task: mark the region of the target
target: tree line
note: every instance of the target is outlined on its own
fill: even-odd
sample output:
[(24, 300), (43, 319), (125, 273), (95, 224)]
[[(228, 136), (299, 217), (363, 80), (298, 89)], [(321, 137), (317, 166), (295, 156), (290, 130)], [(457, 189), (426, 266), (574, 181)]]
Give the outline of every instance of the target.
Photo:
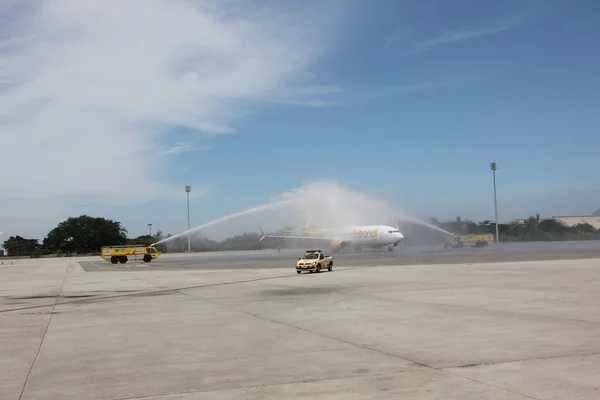
[[(142, 245), (146, 246), (172, 236), (171, 234), (165, 235), (160, 231), (153, 235), (144, 235), (129, 239), (127, 231), (119, 221), (83, 215), (78, 217), (73, 217), (61, 222), (47, 234), (41, 243), (36, 239), (29, 239), (18, 236), (11, 236), (2, 244), (11, 256), (26, 256), (37, 257), (53, 254), (58, 256), (71, 255), (98, 254), (102, 246), (111, 245)], [(600, 240), (600, 231), (589, 224), (579, 224), (572, 227), (568, 227), (553, 219), (542, 219), (539, 214), (522, 221), (516, 221), (497, 225), (501, 242), (536, 241)], [(191, 250), (195, 252), (241, 250), (258, 250), (268, 248), (286, 247), (286, 243), (282, 241), (259, 242), (261, 234), (251, 232), (217, 241), (201, 236), (191, 238)], [(433, 218), (429, 220), (430, 225), (435, 226), (454, 234), (495, 234), (495, 224), (489, 220), (477, 223), (457, 216), (456, 220), (441, 222)], [(405, 235), (405, 245), (417, 245), (441, 243), (447, 238), (447, 234), (419, 224), (399, 222), (399, 226)], [(180, 236), (157, 246), (160, 252), (182, 252), (187, 250), (187, 237)], [(274, 233), (281, 234), (293, 231), (294, 227), (287, 226)]]
[[(596, 229), (592, 225), (585, 223), (570, 227), (563, 224), (554, 219), (543, 219), (537, 214), (527, 219), (498, 224), (499, 242), (554, 241), (600, 240), (600, 230)], [(404, 245), (415, 245), (436, 244), (442, 242), (449, 236), (445, 233), (431, 228), (436, 227), (453, 234), (496, 234), (496, 224), (490, 220), (476, 222), (457, 216), (455, 220), (441, 222), (435, 218), (431, 218), (427, 221), (431, 226), (412, 223), (399, 223), (400, 229), (405, 234)]]
[[(165, 236), (160, 230), (153, 235), (143, 235), (129, 239), (127, 231), (120, 222), (109, 219), (84, 215), (77, 217), (73, 217), (61, 222), (45, 236), (41, 243), (36, 239), (24, 238), (18, 235), (9, 237), (3, 244), (3, 248), (7, 250), (9, 256), (24, 256), (39, 257), (47, 255), (65, 256), (72, 255), (95, 255), (100, 253), (101, 247), (109, 245), (140, 245), (147, 246), (173, 235), (169, 234)], [(229, 238), (222, 241), (216, 241), (203, 237), (195, 237), (192, 241), (192, 251), (199, 251), (257, 250), (264, 248), (259, 240), (261, 236), (257, 233), (245, 233), (245, 234)], [(187, 237), (178, 237), (164, 244), (156, 245), (160, 252), (182, 252), (187, 250)], [(4, 254), (0, 253), (0, 257)]]
[[(587, 223), (581, 223), (571, 227), (563, 224), (555, 219), (542, 219), (539, 213), (524, 220), (512, 221), (508, 223), (498, 223), (499, 242), (549, 241), (600, 240), (600, 230)], [(433, 223), (445, 230), (458, 234), (496, 234), (496, 224), (490, 220), (483, 221), (478, 223), (458, 217), (453, 221), (439, 222), (435, 219), (431, 219)]]

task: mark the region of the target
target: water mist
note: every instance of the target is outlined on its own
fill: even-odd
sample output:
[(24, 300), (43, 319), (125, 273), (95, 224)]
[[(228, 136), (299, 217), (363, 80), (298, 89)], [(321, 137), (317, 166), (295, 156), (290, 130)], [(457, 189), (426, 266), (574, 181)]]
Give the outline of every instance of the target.
[[(165, 243), (182, 236), (193, 235), (212, 227), (234, 221), (241, 221), (246, 217), (260, 215), (265, 227), (269, 225), (277, 229), (289, 224), (296, 226), (298, 231), (304, 227), (305, 219), (309, 214), (320, 227), (336, 232), (344, 231), (356, 225), (380, 224), (387, 225), (402, 221), (422, 226), (448, 235), (450, 233), (430, 223), (394, 210), (383, 200), (371, 194), (355, 191), (334, 181), (317, 180), (305, 184), (298, 188), (289, 190), (271, 199), (264, 204), (260, 205), (222, 217), (162, 240), (154, 244)], [(239, 229), (235, 234), (240, 234)]]

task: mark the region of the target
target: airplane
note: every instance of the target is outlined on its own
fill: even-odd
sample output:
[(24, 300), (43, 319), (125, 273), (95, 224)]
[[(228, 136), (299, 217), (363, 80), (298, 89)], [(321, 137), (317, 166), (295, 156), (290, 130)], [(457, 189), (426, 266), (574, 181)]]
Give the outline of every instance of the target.
[(355, 226), (338, 231), (323, 229), (318, 225), (313, 217), (310, 214), (303, 233), (287, 235), (267, 235), (259, 226), (262, 236), (259, 241), (269, 238), (311, 240), (322, 240), (328, 242), (333, 252), (338, 252), (351, 245), (356, 251), (360, 251), (362, 246), (378, 249), (387, 246), (390, 252), (403, 240), (404, 236), (400, 231), (397, 223), (395, 228), (387, 225), (369, 225)]

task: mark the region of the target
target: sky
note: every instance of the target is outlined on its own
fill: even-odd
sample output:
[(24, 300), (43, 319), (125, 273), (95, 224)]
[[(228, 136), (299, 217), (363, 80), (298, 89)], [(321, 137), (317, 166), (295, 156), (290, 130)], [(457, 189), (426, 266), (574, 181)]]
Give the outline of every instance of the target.
[(175, 234), (187, 228), (185, 185), (191, 185), (190, 202), (192, 227), (258, 204), (316, 178), (337, 182), (359, 192), (369, 192), (416, 216), (452, 219), (458, 215), (477, 221), (493, 218), (493, 185), (489, 162), (498, 161), (496, 177), (499, 219), (503, 221), (535, 215), (589, 215), (600, 207), (600, 178), (598, 174), (600, 72), (600, 5), (597, 1), (537, 0), (346, 0), (287, 2), (272, 0), (163, 0), (84, 2), (77, 0), (6, 0), (0, 3), (0, 233), (40, 239), (65, 218), (86, 214), (120, 221), (132, 237), (148, 233), (148, 227)]

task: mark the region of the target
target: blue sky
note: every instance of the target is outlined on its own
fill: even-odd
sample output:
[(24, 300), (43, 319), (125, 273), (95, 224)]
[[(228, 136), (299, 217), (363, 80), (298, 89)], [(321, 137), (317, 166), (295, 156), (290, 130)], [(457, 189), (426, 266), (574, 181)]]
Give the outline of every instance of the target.
[[(0, 33), (0, 110), (0, 171), (6, 186), (0, 198), (0, 231), (41, 238), (61, 219), (82, 213), (121, 220), (132, 235), (145, 234), (149, 221), (164, 232), (180, 233), (186, 226), (184, 185), (192, 184), (193, 226), (259, 203), (312, 179), (332, 179), (358, 191), (369, 191), (416, 215), (449, 218), (459, 215), (476, 220), (493, 218), (490, 161), (496, 159), (500, 219), (524, 218), (537, 212), (547, 215), (589, 214), (600, 207), (600, 183), (597, 166), (600, 124), (594, 112), (600, 104), (600, 53), (596, 42), (600, 34), (600, 4), (593, 1), (524, 0), (498, 1), (389, 0), (280, 3), (274, 1), (173, 3), (157, 1), (97, 4), (85, 10), (65, 0), (50, 7), (34, 1), (25, 6), (0, 6), (1, 20), (11, 21)], [(36, 15), (26, 12), (36, 6)]]

